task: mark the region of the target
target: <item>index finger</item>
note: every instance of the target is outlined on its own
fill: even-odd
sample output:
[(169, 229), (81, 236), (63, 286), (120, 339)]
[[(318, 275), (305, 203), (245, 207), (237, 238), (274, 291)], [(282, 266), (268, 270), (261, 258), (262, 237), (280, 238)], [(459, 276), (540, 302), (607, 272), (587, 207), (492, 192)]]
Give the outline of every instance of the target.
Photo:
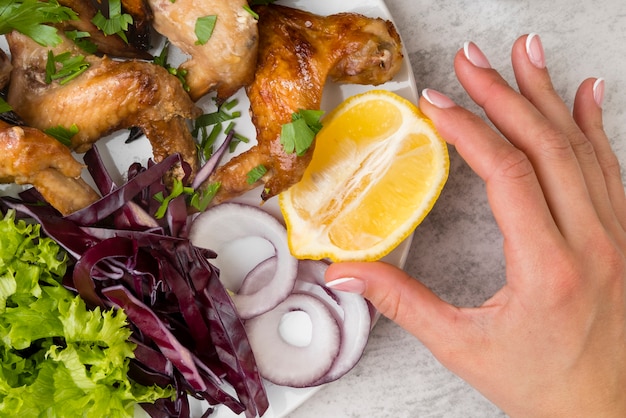
[(554, 243), (561, 242), (562, 238), (553, 219), (533, 167), (526, 155), (503, 138), (479, 117), (465, 109), (456, 105), (439, 93), (431, 90), (425, 90), (420, 102), (421, 109), (433, 122), (444, 139), (452, 145), (473, 170), (485, 181), (488, 199), (496, 221), (505, 239), (505, 244), (515, 250), (513, 253), (518, 254), (536, 251), (535, 257), (541, 257), (546, 253), (538, 249), (535, 236), (540, 232), (552, 238)]

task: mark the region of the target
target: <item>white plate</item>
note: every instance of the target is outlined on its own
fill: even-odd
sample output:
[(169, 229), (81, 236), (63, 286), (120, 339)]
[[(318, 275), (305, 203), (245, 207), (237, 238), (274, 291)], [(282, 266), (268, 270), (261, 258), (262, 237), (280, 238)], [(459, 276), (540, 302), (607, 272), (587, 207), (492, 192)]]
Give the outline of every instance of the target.
[[(115, 179), (121, 181), (125, 171), (131, 163), (138, 161), (144, 164), (151, 155), (150, 145), (144, 137), (129, 144), (124, 143), (127, 136), (127, 132), (119, 132), (98, 142), (100, 152)], [(373, 17), (381, 17), (389, 20), (393, 20), (383, 0), (319, 0), (315, 1), (305, 0), (284, 0), (277, 3), (324, 15), (342, 12), (354, 12)], [(266, 382), (266, 388), (269, 399), (269, 407), (263, 418), (280, 418), (285, 416), (303, 403), (319, 390), (319, 387), (300, 389), (279, 386)], [(417, 102), (418, 95), (410, 63), (406, 54), (400, 72), (392, 81), (376, 87), (392, 91), (415, 103)], [(352, 95), (372, 89), (372, 86), (344, 85), (328, 83), (323, 91), (322, 109), (328, 111)], [(243, 116), (236, 120), (236, 131), (252, 140), (255, 130), (248, 116), (249, 102), (244, 92), (240, 91), (233, 97), (239, 99), (239, 105), (233, 110), (240, 110)], [(383, 260), (403, 268), (409, 250), (411, 238), (408, 238)], [(237, 200), (256, 205), (260, 202), (261, 188), (250, 192)], [(262, 208), (280, 218), (280, 212), (275, 197), (264, 204)], [(220, 406), (212, 417), (228, 418), (237, 416), (226, 407)], [(198, 102), (208, 112), (215, 110), (211, 100), (202, 100)], [(194, 402), (193, 416), (201, 416), (203, 405)], [(243, 152), (252, 145), (239, 144), (236, 153)], [(3, 35), (0, 39), (0, 47), (9, 52)], [(136, 416), (147, 416), (139, 407)], [(175, 65), (178, 58), (174, 57), (169, 60)]]

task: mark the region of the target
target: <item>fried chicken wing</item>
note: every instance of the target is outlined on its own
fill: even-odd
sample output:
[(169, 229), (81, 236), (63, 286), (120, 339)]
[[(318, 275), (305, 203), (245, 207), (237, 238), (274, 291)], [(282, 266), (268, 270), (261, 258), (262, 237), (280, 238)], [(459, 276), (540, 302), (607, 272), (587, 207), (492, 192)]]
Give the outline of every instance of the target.
[(49, 203), (65, 215), (87, 206), (98, 199), (99, 195), (80, 178), (83, 165), (74, 159), (69, 149), (55, 139), (34, 128), (14, 126), (0, 120), (0, 183), (32, 184)]
[[(152, 145), (153, 157), (157, 162), (174, 153), (179, 153), (194, 171), (198, 165), (195, 142), (189, 131), (187, 119), (196, 117), (202, 112), (191, 100), (178, 80), (165, 69), (152, 63), (139, 61), (115, 61), (105, 57), (87, 56), (90, 68), (66, 84), (57, 82), (45, 83), (47, 49), (41, 47), (26, 36), (14, 32), (6, 36), (11, 50), (13, 69), (7, 100), (17, 114), (30, 126), (40, 129), (62, 126), (68, 128), (75, 124), (78, 128), (78, 133), (72, 137), (72, 150), (85, 153), (100, 138), (117, 130), (135, 126), (141, 128)], [(63, 43), (52, 50), (55, 55), (65, 51), (81, 54), (70, 40), (65, 39)], [(183, 177), (182, 168), (173, 174), (179, 178)]]
[[(261, 182), (265, 183), (262, 199), (267, 200), (299, 181), (312, 156), (313, 146), (304, 155), (287, 154), (280, 142), (281, 125), (291, 121), (292, 114), (301, 109), (319, 109), (324, 86), (328, 77), (338, 82), (376, 85), (388, 81), (399, 71), (403, 57), (400, 38), (391, 22), (351, 13), (344, 13), (324, 17), (288, 7), (272, 5), (258, 8), (259, 20), (259, 52), (255, 80), (246, 88), (250, 101), (250, 112), (257, 134), (257, 145), (216, 170), (207, 182), (220, 182), (221, 186), (213, 202), (218, 203), (232, 198), (258, 186)], [(262, 164), (268, 171), (258, 183), (251, 185), (247, 182), (247, 172)]]
[[(163, 35), (190, 57), (187, 61), (180, 66), (181, 70), (187, 71), (186, 80), (190, 89), (189, 94), (195, 101), (212, 90), (217, 92), (218, 98), (224, 99), (230, 96), (253, 79), (258, 44), (257, 21), (243, 6), (247, 6), (247, 0), (218, 0), (214, 1), (196, 0), (148, 0), (154, 15), (153, 25), (156, 31)], [(195, 30), (198, 19), (216, 15), (216, 21), (213, 32), (206, 43), (200, 45)]]

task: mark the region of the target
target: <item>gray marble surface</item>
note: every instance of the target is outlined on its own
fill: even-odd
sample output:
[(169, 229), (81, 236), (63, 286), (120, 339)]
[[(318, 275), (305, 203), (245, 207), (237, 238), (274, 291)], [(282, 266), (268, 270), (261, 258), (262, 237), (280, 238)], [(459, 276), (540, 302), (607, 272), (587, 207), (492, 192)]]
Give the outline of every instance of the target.
[[(468, 40), (476, 42), (494, 65), (514, 84), (510, 63), (510, 48), (515, 39), (522, 34), (535, 32), (541, 35), (554, 84), (570, 106), (578, 84), (587, 77), (603, 77), (606, 81), (604, 122), (622, 164), (626, 167), (626, 2), (619, 0), (590, 1), (576, 0), (386, 0), (406, 46), (419, 89), (432, 87), (448, 94), (458, 103), (478, 111), (465, 94), (454, 76), (452, 62), (454, 54)], [(362, 360), (347, 376), (323, 388), (288, 417), (293, 418), (332, 417), (403, 417), (488, 418), (505, 416), (502, 412), (472, 388), (441, 366), (421, 343), (390, 321), (382, 318), (374, 329)], [(432, 212), (415, 232), (406, 270), (421, 280), (447, 301), (464, 306), (478, 306), (503, 284), (504, 268), (500, 235), (487, 204), (483, 184), (451, 148), (451, 168), (449, 181)]]

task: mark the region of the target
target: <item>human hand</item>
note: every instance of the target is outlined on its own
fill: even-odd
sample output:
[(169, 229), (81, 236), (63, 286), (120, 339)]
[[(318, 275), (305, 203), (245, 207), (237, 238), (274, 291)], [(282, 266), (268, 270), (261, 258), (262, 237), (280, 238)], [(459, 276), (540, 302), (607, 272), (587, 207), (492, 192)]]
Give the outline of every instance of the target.
[(489, 127), (483, 120), (436, 91), (426, 89), (419, 105), (445, 138), (486, 183), (489, 202), (504, 239), (507, 283), (478, 309), (451, 306), (401, 270), (384, 263), (335, 263), (327, 270), (326, 281), (332, 288), (364, 294), (382, 313), (419, 338), (446, 367), (463, 378), (512, 417), (626, 416), (626, 200), (618, 163), (603, 129), (601, 105), (604, 81), (587, 78), (578, 89), (572, 114), (552, 87), (539, 37), (522, 36), (513, 46), (512, 63), (520, 94), (510, 87), (494, 69), (476, 45), (470, 42), (455, 57), (455, 70), (462, 85), (502, 134)]

